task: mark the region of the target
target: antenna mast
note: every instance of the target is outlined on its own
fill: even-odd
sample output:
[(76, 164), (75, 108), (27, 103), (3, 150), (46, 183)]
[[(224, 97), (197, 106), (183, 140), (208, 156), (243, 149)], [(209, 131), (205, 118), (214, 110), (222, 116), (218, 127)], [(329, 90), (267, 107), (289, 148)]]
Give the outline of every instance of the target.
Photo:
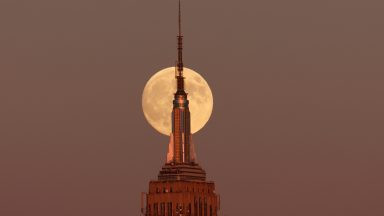
[(183, 66), (183, 58), (182, 54), (183, 48), (183, 38), (181, 30), (181, 0), (179, 0), (179, 6), (178, 23), (178, 28), (179, 33), (177, 39), (178, 37), (178, 65), (177, 63), (178, 68), (178, 72), (179, 72), (178, 76), (182, 76)]
[(181, 92), (185, 91), (184, 90), (184, 86), (183, 67), (184, 67), (183, 62), (183, 38), (181, 30), (181, 0), (179, 0), (179, 4), (178, 23), (178, 34), (177, 38), (178, 42), (178, 51), (177, 70), (177, 77), (176, 75), (177, 83), (177, 90)]

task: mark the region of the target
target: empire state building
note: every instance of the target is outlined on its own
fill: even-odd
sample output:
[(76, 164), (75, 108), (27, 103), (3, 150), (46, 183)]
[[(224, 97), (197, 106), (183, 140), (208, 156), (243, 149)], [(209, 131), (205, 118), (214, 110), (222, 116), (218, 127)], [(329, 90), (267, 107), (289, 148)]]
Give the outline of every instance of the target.
[(179, 35), (177, 36), (178, 48), (178, 57), (175, 69), (175, 77), (177, 85), (177, 89), (174, 95), (172, 114), (172, 133), (170, 137), (170, 143), (166, 162), (160, 171), (157, 180), (149, 181), (149, 189), (147, 193), (143, 193), (142, 198), (142, 207), (141, 211), (143, 215), (150, 216), (217, 216), (219, 208), (219, 198), (215, 190), (215, 186), (214, 182), (206, 180), (206, 173), (199, 164), (197, 164), (193, 145), (191, 140), (192, 136), (191, 131), (191, 123), (190, 119), (193, 114), (190, 113), (188, 95), (184, 88), (184, 84), (185, 78), (183, 74), (184, 67), (183, 62), (183, 37), (181, 33), (181, 8), (179, 0)]

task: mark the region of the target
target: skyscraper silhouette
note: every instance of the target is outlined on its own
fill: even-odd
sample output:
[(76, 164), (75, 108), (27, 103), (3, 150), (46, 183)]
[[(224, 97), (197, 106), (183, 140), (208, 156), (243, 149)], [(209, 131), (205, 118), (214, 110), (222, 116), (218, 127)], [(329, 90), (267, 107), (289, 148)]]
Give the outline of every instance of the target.
[(215, 184), (206, 180), (206, 172), (197, 164), (192, 141), (190, 114), (188, 98), (184, 88), (183, 63), (183, 37), (181, 31), (181, 5), (179, 0), (179, 35), (177, 36), (178, 46), (178, 58), (175, 69), (175, 76), (177, 83), (177, 90), (174, 95), (172, 115), (172, 133), (170, 137), (169, 151), (167, 157), (167, 161), (160, 171), (156, 181), (150, 181), (148, 193), (144, 193), (142, 197), (142, 214), (149, 216), (177, 216), (181, 215), (192, 216), (217, 216), (219, 208), (219, 199), (215, 189)]

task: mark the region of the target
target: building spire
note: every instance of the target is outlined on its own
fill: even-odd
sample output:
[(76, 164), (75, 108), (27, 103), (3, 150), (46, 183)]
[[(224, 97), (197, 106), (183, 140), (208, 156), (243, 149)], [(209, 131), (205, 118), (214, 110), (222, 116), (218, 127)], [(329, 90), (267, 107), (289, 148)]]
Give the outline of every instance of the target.
[(181, 36), (181, 0), (179, 0), (179, 15), (178, 13), (179, 17), (179, 23), (178, 21), (179, 27), (179, 36)]
[(183, 67), (184, 69), (183, 60), (183, 38), (181, 30), (181, 0), (179, 0), (179, 5), (178, 10), (179, 8), (178, 17), (178, 34), (177, 38), (178, 42), (178, 51), (177, 70), (176, 78), (177, 80), (177, 91), (181, 93), (184, 92), (184, 86)]

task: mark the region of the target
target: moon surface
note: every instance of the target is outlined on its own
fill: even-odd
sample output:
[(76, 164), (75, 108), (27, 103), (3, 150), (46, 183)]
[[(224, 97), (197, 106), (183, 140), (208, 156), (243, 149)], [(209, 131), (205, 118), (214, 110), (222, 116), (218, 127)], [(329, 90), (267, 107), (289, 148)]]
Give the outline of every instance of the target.
[[(176, 90), (175, 67), (170, 67), (162, 70), (153, 75), (146, 84), (142, 96), (142, 106), (145, 117), (151, 126), (161, 133), (168, 136), (170, 135), (172, 126), (171, 119), (173, 104), (174, 94)], [(188, 68), (184, 68), (185, 86), (185, 90), (188, 95), (190, 114), (191, 112), (191, 132), (195, 133), (202, 129), (209, 119), (212, 113), (213, 107), (213, 97), (211, 89), (205, 79), (198, 73)]]

